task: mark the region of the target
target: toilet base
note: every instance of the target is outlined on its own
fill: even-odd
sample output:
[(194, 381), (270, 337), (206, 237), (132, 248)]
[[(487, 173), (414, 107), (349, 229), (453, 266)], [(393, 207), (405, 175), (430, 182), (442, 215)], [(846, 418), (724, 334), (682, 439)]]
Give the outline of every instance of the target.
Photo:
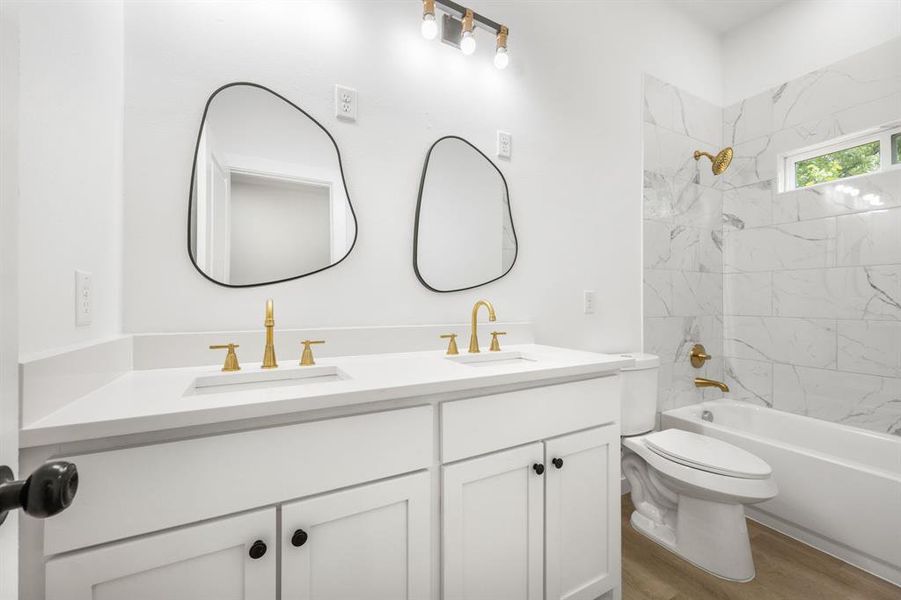
[(630, 522), (635, 530), (696, 566), (720, 578), (737, 582), (747, 582), (754, 579), (755, 573), (743, 505), (727, 504), (683, 496), (679, 496), (675, 527), (654, 520), (636, 510), (631, 516)]

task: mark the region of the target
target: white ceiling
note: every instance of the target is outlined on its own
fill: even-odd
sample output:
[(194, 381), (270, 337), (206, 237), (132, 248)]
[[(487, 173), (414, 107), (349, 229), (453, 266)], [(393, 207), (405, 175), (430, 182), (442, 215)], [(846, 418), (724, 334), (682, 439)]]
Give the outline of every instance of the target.
[(789, 0), (670, 0), (671, 4), (699, 24), (720, 34), (724, 34), (737, 27), (766, 13), (787, 2)]

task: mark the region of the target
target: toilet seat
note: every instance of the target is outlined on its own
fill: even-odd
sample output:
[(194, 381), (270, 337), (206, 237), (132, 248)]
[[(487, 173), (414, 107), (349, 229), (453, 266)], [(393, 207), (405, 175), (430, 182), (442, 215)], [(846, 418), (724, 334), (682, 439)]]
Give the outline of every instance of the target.
[(742, 449), (721, 440), (691, 432), (675, 429), (668, 429), (643, 436), (646, 446), (655, 453), (667, 459), (692, 468), (720, 475), (744, 479), (765, 479), (773, 475), (770, 466), (760, 458)]
[(638, 436), (622, 437), (622, 446), (627, 450), (637, 454), (662, 477), (666, 480), (669, 487), (681, 494), (687, 493), (697, 497), (729, 503), (752, 503), (767, 500), (775, 496), (778, 491), (773, 474), (761, 479), (737, 477), (716, 473), (674, 460), (660, 452), (652, 450), (646, 440), (654, 433)]

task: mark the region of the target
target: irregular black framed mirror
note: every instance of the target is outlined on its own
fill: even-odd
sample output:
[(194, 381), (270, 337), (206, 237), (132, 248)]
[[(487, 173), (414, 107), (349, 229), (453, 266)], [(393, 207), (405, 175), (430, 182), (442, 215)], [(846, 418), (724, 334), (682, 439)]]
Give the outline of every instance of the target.
[(496, 281), (510, 272), (517, 258), (518, 243), (513, 223), (508, 186), (503, 174), (489, 158), (471, 143), (459, 136), (446, 136), (437, 140), (429, 149), (423, 167), (416, 210), (414, 233), (414, 270), (419, 281), (430, 290), (441, 293), (467, 290)]
[(192, 263), (206, 279), (226, 287), (247, 287), (272, 284), (300, 278), (337, 265), (349, 255), (357, 238), (356, 218), (347, 189), (340, 152), (332, 135), (306, 111), (272, 90), (258, 84), (239, 82), (220, 87), (207, 99), (195, 147), (188, 207), (188, 250)]

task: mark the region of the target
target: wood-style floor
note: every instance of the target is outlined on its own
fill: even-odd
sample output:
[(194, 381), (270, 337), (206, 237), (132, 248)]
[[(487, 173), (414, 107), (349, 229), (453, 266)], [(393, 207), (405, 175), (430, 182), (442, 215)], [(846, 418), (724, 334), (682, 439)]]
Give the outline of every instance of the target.
[(623, 600), (876, 600), (901, 600), (901, 589), (764, 526), (748, 520), (751, 543), (757, 574), (756, 579), (748, 583), (734, 583), (717, 578), (679, 558), (634, 530), (629, 522), (633, 507), (627, 494), (623, 499), (622, 513), (623, 565)]

